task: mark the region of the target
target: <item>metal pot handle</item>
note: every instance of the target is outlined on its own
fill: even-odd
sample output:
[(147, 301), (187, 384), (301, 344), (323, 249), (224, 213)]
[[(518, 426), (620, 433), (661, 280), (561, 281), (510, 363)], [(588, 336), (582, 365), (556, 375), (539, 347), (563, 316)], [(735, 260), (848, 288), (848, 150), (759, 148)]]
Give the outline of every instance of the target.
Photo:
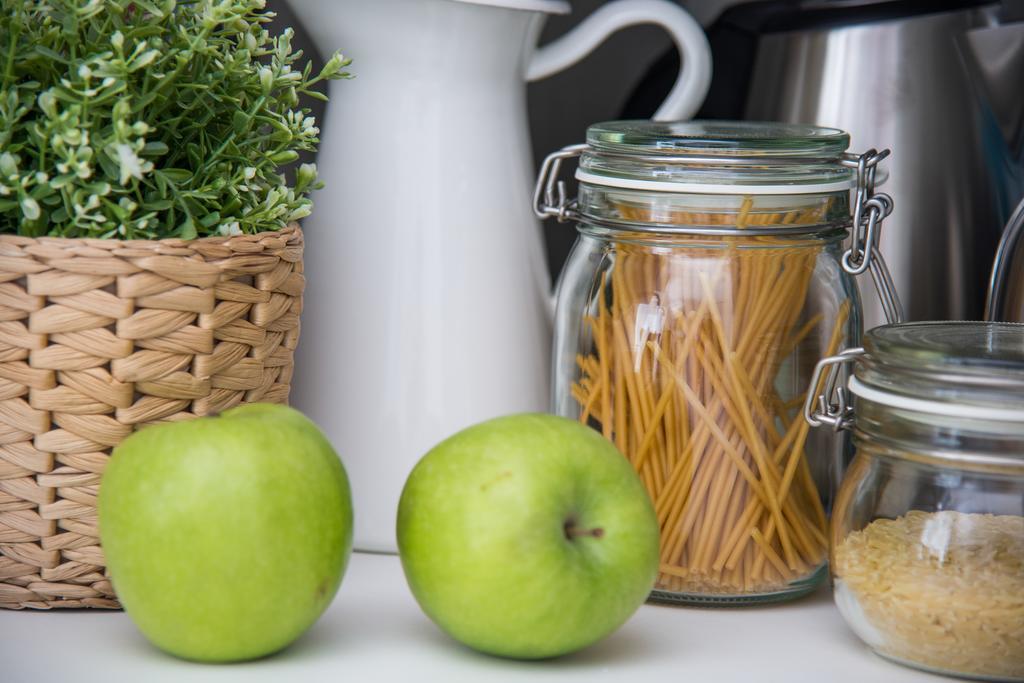
[(984, 317), (985, 321), (1001, 321), (1007, 318), (1004, 308), (1006, 302), (1008, 279), (1010, 273), (1012, 259), (1024, 229), (1024, 199), (1017, 206), (1010, 218), (1004, 230), (994, 261), (990, 279)]

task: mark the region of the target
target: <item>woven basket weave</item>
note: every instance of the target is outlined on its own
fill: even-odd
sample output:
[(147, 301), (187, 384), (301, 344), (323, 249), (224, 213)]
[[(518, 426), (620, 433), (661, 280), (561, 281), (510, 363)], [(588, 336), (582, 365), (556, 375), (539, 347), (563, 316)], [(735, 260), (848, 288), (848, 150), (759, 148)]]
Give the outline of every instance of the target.
[(98, 542), (96, 500), (100, 476), (112, 448), (141, 425), (213, 414), (245, 401), (287, 401), (304, 287), (302, 264), (303, 236), (297, 225), (277, 232), (193, 240), (131, 241), (0, 236), (0, 608), (119, 607), (104, 571), (104, 558)]

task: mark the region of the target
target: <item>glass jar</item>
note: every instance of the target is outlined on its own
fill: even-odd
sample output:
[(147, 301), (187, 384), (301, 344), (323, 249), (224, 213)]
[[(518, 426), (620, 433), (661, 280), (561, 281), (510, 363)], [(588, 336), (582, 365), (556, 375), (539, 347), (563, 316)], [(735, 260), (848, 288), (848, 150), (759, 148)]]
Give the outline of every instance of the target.
[[(810, 431), (799, 414), (815, 364), (860, 336), (860, 306), (856, 285), (843, 265), (843, 242), (850, 224), (850, 187), (862, 174), (843, 161), (849, 138), (840, 130), (798, 125), (706, 122), (621, 122), (600, 123), (589, 128), (586, 143), (548, 157), (538, 184), (537, 213), (576, 220), (579, 234), (558, 284), (553, 377), (553, 412), (590, 425), (616, 444), (637, 470), (653, 501), (661, 527), (661, 568), (652, 599), (661, 601), (743, 603), (783, 599), (811, 592), (824, 578), (827, 558), (827, 515), (845, 440), (842, 434)], [(560, 160), (579, 154), (579, 199), (570, 202), (556, 181)]]
[(883, 657), (930, 671), (993, 680), (1024, 681), (1024, 326), (1004, 323), (937, 322), (882, 326), (866, 333), (863, 349), (854, 349), (833, 360), (856, 361), (848, 389), (857, 399), (852, 410), (837, 389), (827, 393), (826, 412), (811, 413), (811, 418), (852, 428), (856, 454), (837, 495), (832, 522), (832, 569), (835, 601), (847, 622), (860, 638)]

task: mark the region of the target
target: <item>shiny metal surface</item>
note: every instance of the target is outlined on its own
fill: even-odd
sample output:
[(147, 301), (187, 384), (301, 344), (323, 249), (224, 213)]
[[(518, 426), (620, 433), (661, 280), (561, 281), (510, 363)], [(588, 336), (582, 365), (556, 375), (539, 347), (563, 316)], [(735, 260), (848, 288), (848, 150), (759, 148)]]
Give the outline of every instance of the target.
[(843, 366), (857, 361), (864, 353), (862, 346), (844, 350), (839, 354), (822, 358), (815, 366), (809, 386), (814, 389), (807, 393), (803, 407), (803, 417), (810, 426), (817, 427), (827, 424), (835, 430), (850, 429), (854, 423), (854, 408), (845, 387), (847, 376), (843, 374)]
[[(1003, 225), (1022, 190), (1015, 151), (1020, 148), (1020, 113), (1024, 108), (1024, 29), (1021, 25), (993, 26), (986, 11), (970, 10), (856, 25), (761, 36), (745, 113), (747, 119), (814, 123), (848, 130), (853, 148), (892, 148), (886, 192), (896, 200), (880, 243), (910, 319), (980, 319), (990, 268)], [(879, 303), (865, 296), (865, 329), (885, 320)]]
[(1021, 239), (1024, 234), (1024, 200), (1017, 207), (1006, 226), (994, 260), (985, 310), (985, 321), (1024, 322), (1024, 243)]

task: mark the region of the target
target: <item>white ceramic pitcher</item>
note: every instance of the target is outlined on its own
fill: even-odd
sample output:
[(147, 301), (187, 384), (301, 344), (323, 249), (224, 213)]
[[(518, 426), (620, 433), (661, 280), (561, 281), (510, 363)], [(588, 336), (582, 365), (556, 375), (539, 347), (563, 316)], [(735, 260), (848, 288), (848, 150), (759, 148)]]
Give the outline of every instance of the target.
[(418, 459), (439, 440), (473, 423), (502, 414), (547, 409), (550, 353), (549, 284), (539, 227), (531, 211), (533, 168), (526, 113), (526, 82), (551, 75), (578, 61), (618, 28), (637, 23), (658, 23), (670, 33), (684, 58), (681, 76), (658, 113), (659, 119), (690, 118), (702, 101), (711, 78), (710, 51), (700, 26), (682, 9), (666, 0), (617, 0), (602, 7), (566, 36), (538, 50), (534, 47), (547, 14), (569, 12), (568, 2), (544, 0), (291, 0), (291, 7), (324, 55), (342, 48), (354, 61), (355, 79), (331, 88), (318, 165), (327, 188), (314, 196), (314, 213), (305, 220), (307, 292), (291, 402), (322, 426), (346, 463), (355, 497), (355, 546), (362, 550), (393, 551), (396, 507), (405, 478)]

